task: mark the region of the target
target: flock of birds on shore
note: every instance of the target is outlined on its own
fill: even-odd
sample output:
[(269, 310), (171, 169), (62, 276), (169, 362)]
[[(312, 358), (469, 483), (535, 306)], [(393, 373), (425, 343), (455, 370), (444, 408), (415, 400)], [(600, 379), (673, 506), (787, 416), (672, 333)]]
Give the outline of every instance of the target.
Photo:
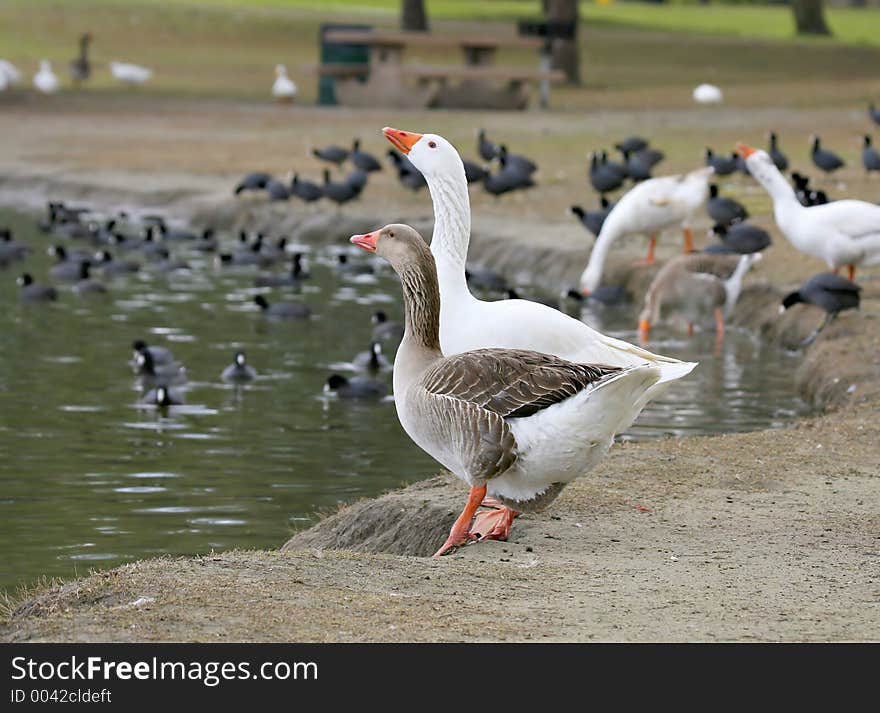
[[(474, 180), (455, 147), (441, 136), (385, 128), (401, 183), (411, 189), (404, 176), (417, 173), (430, 189), (435, 219), (431, 248), (410, 226), (396, 225), (352, 237), (352, 244), (386, 258), (399, 275), (404, 293), (405, 327), (376, 312), (372, 344), (352, 362), (366, 372), (393, 369), (395, 404), (402, 426), (415, 442), (471, 487), (468, 503), (437, 555), (474, 539), (507, 538), (513, 519), (526, 510), (543, 508), (571, 481), (600, 461), (618, 433), (628, 428), (646, 404), (697, 365), (647, 351), (649, 328), (665, 317), (683, 321), (690, 332), (713, 316), (719, 337), (739, 294), (745, 274), (771, 242), (767, 232), (748, 223), (748, 210), (711, 186), (712, 176), (732, 173), (714, 152), (706, 152), (706, 165), (683, 175), (652, 177), (651, 172), (664, 157), (645, 140), (631, 136), (615, 146), (625, 161), (615, 165), (602, 150), (592, 153), (587, 177), (604, 202), (601, 221), (582, 209), (573, 211), (596, 236), (588, 264), (570, 298), (605, 299), (611, 286), (602, 284), (604, 263), (615, 240), (630, 234), (651, 236), (647, 262), (653, 262), (656, 239), (667, 228), (683, 228), (686, 252), (666, 262), (649, 287), (639, 319), (640, 346), (607, 337), (558, 309), (559, 303), (521, 298), (514, 292), (495, 302), (476, 299), (470, 289), (505, 290), (503, 275), (466, 265), (470, 230), (470, 184), (503, 174), (518, 189), (534, 186), (537, 162), (512, 153), (480, 131), (476, 148), (482, 160), (499, 162), (498, 172)], [(155, 270), (187, 269), (188, 265), (169, 249), (179, 243), (199, 253), (216, 253), (216, 265), (270, 268), (291, 260), (284, 272), (256, 276), (254, 286), (285, 287), (307, 279), (308, 269), (283, 236), (271, 241), (265, 235), (242, 232), (231, 250), (219, 241), (212, 227), (195, 232), (172, 227), (162, 216), (140, 216), (135, 231), (121, 227), (127, 216), (94, 223), (86, 210), (53, 201), (39, 227), (57, 240), (50, 277), (71, 282), (80, 295), (104, 293), (106, 286), (91, 277), (92, 266), (107, 277), (136, 273), (141, 264), (120, 252), (139, 255)], [(880, 264), (880, 207), (862, 200), (828, 200), (799, 175), (792, 186), (781, 172), (789, 164), (773, 134), (767, 152), (739, 144), (733, 169), (750, 174), (770, 194), (779, 231), (798, 249), (825, 262), (833, 270), (849, 268), (849, 280), (830, 272), (817, 274), (782, 300), (781, 310), (805, 301), (826, 311), (826, 324), (842, 310), (858, 307), (860, 289), (852, 280), (856, 267)], [(270, 200), (330, 200), (340, 204), (356, 198), (381, 163), (355, 141), (350, 148), (331, 146), (313, 150), (316, 157), (339, 167), (349, 161), (353, 170), (341, 181), (307, 182), (295, 175), (282, 182), (263, 172), (246, 175), (233, 192), (263, 191)], [(183, 400), (177, 389), (186, 372), (167, 349), (136, 340), (132, 362), (144, 389), (144, 401), (164, 408)], [(378, 398), (386, 395), (385, 383), (364, 376), (349, 378), (333, 373), (324, 387), (342, 398)], [(310, 317), (310, 307), (299, 301), (270, 302), (261, 294), (254, 299), (265, 319), (294, 320)], [(695, 252), (690, 226), (704, 209), (713, 221), (718, 243)], [(57, 289), (20, 276), (20, 298), (31, 303), (58, 299)], [(5, 230), (0, 231), (0, 267), (25, 258), (29, 249)], [(221, 378), (241, 382), (257, 376), (243, 352), (237, 352)], [(335, 271), (350, 276), (373, 270), (370, 265), (339, 255)], [(829, 152), (814, 140), (811, 155), (817, 167), (833, 172)], [(402, 339), (393, 362), (384, 355), (381, 344)], [(633, 185), (613, 204), (606, 196), (630, 180)], [(89, 247), (75, 250), (75, 240)]]
[[(79, 40), (79, 53), (67, 64), (67, 73), (72, 86), (76, 89), (90, 80), (93, 75), (93, 63), (88, 55), (92, 38), (91, 33), (84, 33)], [(110, 61), (107, 66), (113, 78), (123, 84), (131, 86), (145, 84), (152, 76), (152, 70), (130, 62)], [(53, 69), (49, 59), (40, 59), (37, 71), (32, 78), (32, 86), (38, 92), (44, 94), (56, 94), (62, 87), (62, 82)], [(8, 60), (0, 59), (0, 92), (10, 89), (22, 82), (22, 72)]]
[[(350, 163), (351, 168), (342, 178), (335, 181), (329, 168), (324, 170), (322, 182), (308, 180), (293, 172), (280, 179), (264, 171), (256, 171), (246, 174), (236, 185), (233, 191), (236, 196), (249, 192), (263, 194), (269, 201), (284, 202), (294, 198), (309, 204), (324, 199), (340, 206), (359, 198), (368, 183), (370, 174), (384, 169), (378, 157), (362, 149), (358, 139), (354, 139), (350, 148), (334, 145), (312, 149), (312, 156), (338, 169)], [(531, 177), (537, 172), (537, 164), (524, 156), (509, 152), (506, 144), (495, 144), (488, 139), (485, 131), (480, 130), (477, 145), (478, 153), (483, 162), (463, 159), (467, 184), (480, 184), (487, 193), (496, 196), (533, 187), (535, 183)], [(402, 152), (389, 148), (387, 155), (390, 167), (396, 174), (401, 186), (414, 191), (428, 187), (425, 178)], [(493, 172), (492, 164), (498, 166)]]
[[(78, 88), (92, 77), (93, 63), (89, 56), (92, 39), (91, 33), (84, 33), (79, 40), (79, 53), (68, 63), (67, 70), (72, 87)], [(153, 77), (153, 70), (130, 62), (110, 61), (107, 65), (113, 78), (123, 84), (130, 86), (143, 85)], [(41, 59), (32, 80), (33, 89), (42, 94), (56, 94), (62, 87), (62, 83), (48, 59)], [(291, 103), (299, 92), (297, 85), (288, 75), (286, 67), (281, 63), (275, 66), (275, 79), (271, 87), (271, 95), (278, 103)], [(12, 62), (0, 58), (0, 93), (10, 89), (22, 83), (22, 73)]]

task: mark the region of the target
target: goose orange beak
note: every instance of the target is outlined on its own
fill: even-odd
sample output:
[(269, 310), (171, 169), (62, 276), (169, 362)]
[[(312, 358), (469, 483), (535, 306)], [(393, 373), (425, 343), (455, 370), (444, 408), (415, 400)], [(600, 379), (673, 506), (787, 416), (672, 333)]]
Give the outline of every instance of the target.
[(742, 158), (746, 159), (758, 150), (741, 143), (736, 143), (737, 151)]
[(409, 153), (413, 146), (422, 138), (422, 134), (400, 130), (390, 127), (384, 127), (382, 131), (388, 141), (396, 148), (405, 155)]
[(376, 252), (379, 233), (379, 231), (373, 231), (375, 232), (364, 234), (358, 234), (351, 236), (350, 241), (353, 244), (368, 252)]

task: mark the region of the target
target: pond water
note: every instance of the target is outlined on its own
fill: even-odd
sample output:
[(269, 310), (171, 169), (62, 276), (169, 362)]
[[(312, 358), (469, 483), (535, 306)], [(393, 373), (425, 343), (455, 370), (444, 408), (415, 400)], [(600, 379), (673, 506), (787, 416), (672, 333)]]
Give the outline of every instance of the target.
[[(217, 268), (212, 257), (177, 249), (193, 269), (168, 274), (144, 267), (137, 275), (109, 281), (109, 296), (83, 299), (61, 284), (57, 303), (21, 304), (15, 279), (25, 268), (44, 283), (51, 263), (45, 248), (57, 241), (37, 231), (34, 218), (0, 211), (0, 222), (35, 249), (26, 261), (0, 270), (0, 589), (44, 575), (67, 577), (153, 555), (202, 553), (231, 548), (277, 548), (294, 531), (318, 519), (316, 513), (435, 474), (440, 467), (408, 440), (397, 422), (392, 401), (350, 403), (322, 393), (327, 377), (369, 344), (372, 312), (380, 308), (401, 319), (399, 286), (389, 268), (377, 261), (377, 275), (343, 279), (332, 267), (338, 247), (310, 254), (311, 277), (299, 293), (253, 288), (254, 272)], [(780, 425), (806, 409), (793, 393), (794, 357), (732, 331), (717, 356), (712, 333), (689, 339), (658, 328), (652, 348), (674, 356), (701, 360), (700, 368), (647, 409), (625, 439), (757, 429)], [(141, 394), (129, 365), (133, 339), (169, 346), (187, 369), (186, 404), (164, 415), (136, 405)], [(260, 292), (310, 304), (314, 314), (310, 320), (276, 324), (263, 318), (252, 300)], [(236, 389), (218, 378), (239, 347), (260, 375), (254, 383)], [(632, 339), (633, 308), (586, 316), (614, 335)]]

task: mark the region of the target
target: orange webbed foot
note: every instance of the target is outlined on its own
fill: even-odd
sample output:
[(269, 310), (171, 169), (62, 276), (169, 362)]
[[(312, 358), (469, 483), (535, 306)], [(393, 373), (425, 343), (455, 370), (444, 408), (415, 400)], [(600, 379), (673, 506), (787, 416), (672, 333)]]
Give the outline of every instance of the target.
[(507, 541), (513, 521), (520, 513), (507, 507), (502, 506), (502, 508), (478, 512), (469, 534), (479, 540), (491, 539)]

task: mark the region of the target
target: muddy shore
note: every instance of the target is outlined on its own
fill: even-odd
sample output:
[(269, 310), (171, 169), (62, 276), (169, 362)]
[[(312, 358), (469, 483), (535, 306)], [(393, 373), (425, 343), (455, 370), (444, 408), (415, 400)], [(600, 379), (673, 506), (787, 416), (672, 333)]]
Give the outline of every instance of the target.
[[(510, 541), (481, 543), (438, 561), (425, 558), (444, 537), (465, 496), (462, 485), (444, 474), (375, 499), (354, 503), (291, 538), (279, 551), (232, 551), (197, 557), (146, 560), (35, 591), (13, 604), (0, 625), (0, 641), (248, 641), (441, 641), (466, 640), (763, 641), (880, 640), (880, 422), (880, 282), (875, 271), (865, 273), (862, 310), (840, 316), (806, 351), (796, 377), (799, 390), (820, 415), (774, 431), (618, 445), (591, 475), (569, 487), (546, 512), (518, 519)], [(228, 180), (185, 174), (126, 178), (110, 173), (87, 176), (16, 169), (0, 178), (0, 205), (32, 209), (49, 195), (101, 206), (161, 207), (175, 217), (227, 229), (246, 224), (317, 246), (381, 224), (404, 219), (430, 235), (429, 202), (372, 212), (364, 206), (334, 215), (230, 199)], [(519, 217), (511, 224), (494, 215), (475, 219), (471, 257), (551, 289), (574, 282), (587, 257), (590, 243), (563, 221)], [(731, 323), (783, 348), (796, 348), (821, 320), (819, 311), (801, 305), (779, 317), (779, 296), (803, 276), (804, 259), (774, 233), (775, 246), (749, 280)], [(610, 266), (608, 280), (626, 285), (634, 300), (640, 300), (653, 269), (632, 269), (630, 257), (644, 247), (638, 242)], [(661, 255), (673, 254), (673, 240)]]

